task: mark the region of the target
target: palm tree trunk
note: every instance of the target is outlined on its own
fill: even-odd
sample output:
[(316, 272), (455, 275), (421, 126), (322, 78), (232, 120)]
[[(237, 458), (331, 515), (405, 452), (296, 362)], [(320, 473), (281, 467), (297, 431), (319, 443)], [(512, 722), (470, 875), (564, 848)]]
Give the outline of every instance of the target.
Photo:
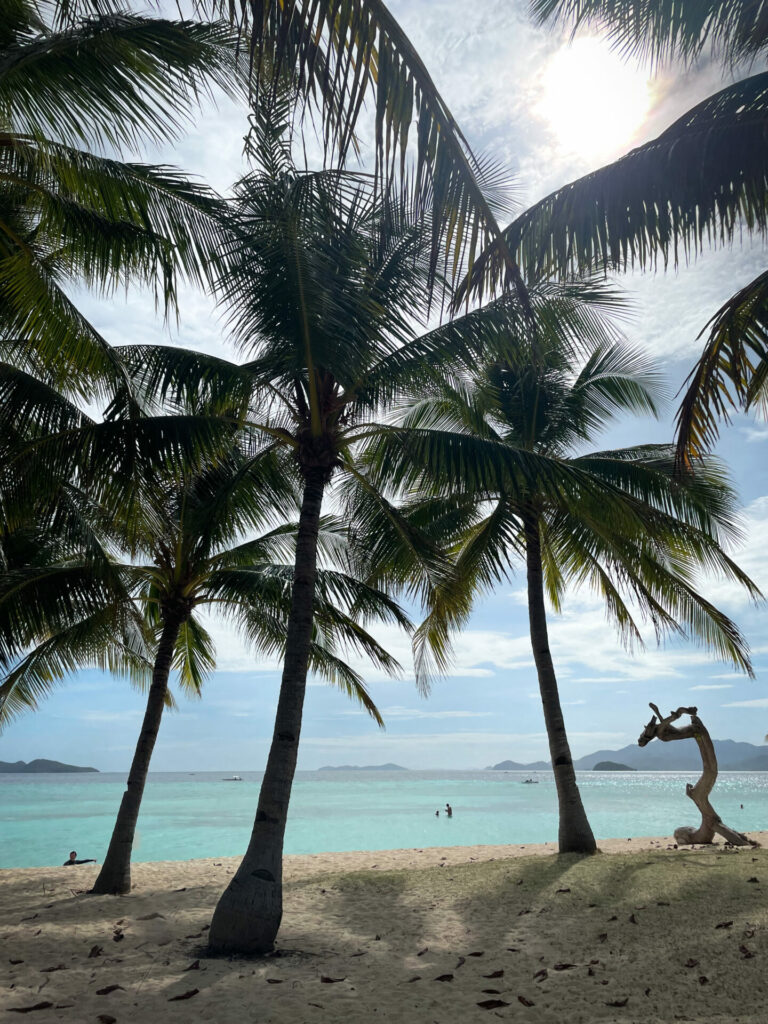
[(285, 659), (272, 742), (261, 788), (256, 816), (249, 844), (239, 868), (215, 908), (209, 935), (209, 950), (219, 953), (262, 954), (272, 950), (282, 917), (282, 873), (283, 845), (289, 801), (296, 767), (312, 632), (319, 521), (327, 470), (314, 468), (306, 472), (297, 539), (291, 606), (287, 630)]
[(167, 695), (168, 681), (176, 643), (183, 618), (179, 613), (172, 613), (166, 616), (157, 650), (145, 713), (130, 771), (105, 860), (91, 892), (95, 894), (123, 894), (131, 891), (131, 855), (137, 821), (151, 758), (157, 737)]
[(559, 804), (559, 853), (595, 853), (596, 843), (584, 809), (577, 784), (561, 706), (554, 667), (549, 646), (544, 592), (539, 521), (535, 513), (531, 512), (524, 516), (526, 548), (528, 598), (530, 632)]

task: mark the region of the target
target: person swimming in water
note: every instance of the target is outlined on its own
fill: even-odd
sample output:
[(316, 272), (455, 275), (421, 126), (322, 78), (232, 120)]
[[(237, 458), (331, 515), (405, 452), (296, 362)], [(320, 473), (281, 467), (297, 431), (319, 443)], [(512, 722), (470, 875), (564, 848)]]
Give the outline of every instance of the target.
[(83, 864), (90, 863), (96, 863), (95, 859), (77, 859), (77, 852), (73, 850), (70, 852), (68, 860), (64, 862), (63, 866), (67, 866)]

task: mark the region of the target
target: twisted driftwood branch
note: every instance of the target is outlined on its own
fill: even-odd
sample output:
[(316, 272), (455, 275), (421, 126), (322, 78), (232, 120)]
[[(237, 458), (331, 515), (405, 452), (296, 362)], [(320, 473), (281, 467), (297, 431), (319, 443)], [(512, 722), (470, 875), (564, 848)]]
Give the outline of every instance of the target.
[[(665, 742), (674, 740), (692, 738), (696, 740), (702, 759), (702, 773), (695, 785), (686, 784), (686, 795), (695, 803), (702, 815), (701, 825), (697, 828), (690, 826), (683, 826), (676, 829), (673, 836), (679, 845), (712, 844), (715, 834), (719, 834), (730, 843), (737, 846), (755, 846), (759, 845), (741, 833), (730, 828), (723, 823), (709, 801), (709, 795), (715, 783), (718, 772), (715, 750), (709, 733), (697, 715), (697, 707), (680, 707), (664, 718), (655, 704), (649, 703), (654, 714), (638, 740), (639, 747), (645, 746), (655, 738)], [(690, 715), (692, 724), (679, 728), (671, 725), (685, 714)]]

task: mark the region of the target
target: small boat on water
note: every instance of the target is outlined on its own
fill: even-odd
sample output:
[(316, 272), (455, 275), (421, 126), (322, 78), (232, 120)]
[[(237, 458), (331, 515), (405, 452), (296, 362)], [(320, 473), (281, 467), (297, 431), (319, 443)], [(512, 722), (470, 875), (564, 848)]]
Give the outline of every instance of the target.
[(538, 784), (539, 779), (528, 778), (524, 780), (521, 780), (523, 784)]
[(235, 775), (234, 776), (227, 778), (221, 780), (223, 781), (243, 781), (242, 777)]

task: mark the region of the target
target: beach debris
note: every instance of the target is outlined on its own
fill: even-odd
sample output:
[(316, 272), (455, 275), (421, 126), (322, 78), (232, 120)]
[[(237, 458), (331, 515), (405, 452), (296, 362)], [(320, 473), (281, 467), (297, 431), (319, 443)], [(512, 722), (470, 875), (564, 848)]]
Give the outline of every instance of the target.
[(742, 954), (742, 959), (748, 959), (752, 958), (756, 955), (754, 951), (751, 950), (743, 944), (739, 945), (739, 950)]
[(515, 953), (520, 952), (520, 949), (517, 947), (506, 947), (507, 951), (513, 952)]
[(484, 951), (474, 951), (467, 954), (468, 957), (481, 957), (484, 955)]
[(9, 959), (9, 963), (12, 965), (19, 965), (24, 963), (25, 961), (22, 959)]
[(346, 980), (346, 976), (337, 978), (335, 978), (328, 976), (321, 976), (320, 979), (321, 983), (330, 984), (342, 982)]
[(124, 934), (122, 930), (117, 927), (114, 932), (112, 937), (114, 942), (119, 942), (123, 940)]
[(565, 887), (557, 890), (556, 891), (557, 894), (561, 894), (570, 893), (571, 889), (567, 887)]
[(455, 968), (453, 969), (455, 970), (459, 968), (466, 962), (466, 958), (463, 956), (459, 956), (458, 961)]
[[(489, 999), (477, 1003), (478, 1007), (488, 1010), (504, 1007), (510, 1005), (510, 1004), (499, 999)], [(525, 1005), (534, 1005), (531, 1003), (525, 1003)], [(517, 997), (522, 1001), (524, 997)]]
[(699, 965), (699, 960), (693, 958), (689, 958), (686, 962), (684, 966), (688, 968), (693, 968)]
[(618, 1008), (627, 1006), (628, 1000), (628, 996), (622, 1000), (617, 1000), (606, 1002), (605, 1005)]
[(504, 969), (499, 969), (483, 975), (483, 977), (489, 979), (500, 978), (504, 976)]
[(7, 1012), (13, 1012), (25, 1014), (36, 1011), (50, 1008), (54, 1006), (53, 1002), (49, 1001), (43, 1001), (27, 1007), (12, 1007), (7, 1009)]
[(117, 1018), (114, 1017), (108, 1014), (99, 1014), (96, 1019), (102, 1024), (116, 1024)]
[(282, 984), (284, 980), (285, 979), (273, 978), (266, 978), (266, 982), (269, 984)]
[(408, 979), (409, 984), (410, 983), (416, 982), (420, 980), (421, 980), (421, 976), (414, 976)]
[(189, 999), (193, 997), (199, 993), (199, 989), (194, 988), (176, 996), (170, 997), (168, 1001), (180, 1001)]
[(188, 939), (201, 937), (199, 936), (203, 935), (201, 930), (200, 932), (186, 935), (184, 937)]
[(363, 950), (364, 951), (359, 951), (349, 955), (351, 958), (365, 956), (363, 955), (367, 955), (367, 951)]
[(754, 926), (749, 925), (745, 929), (743, 933), (743, 937), (747, 939), (753, 938), (755, 934), (755, 930), (756, 930)]
[(536, 1004), (522, 995), (518, 995), (517, 998), (519, 1002), (523, 1005), (527, 1007), (531, 1007)]
[[(743, 834), (726, 826), (709, 802), (709, 796), (716, 782), (718, 769), (714, 746), (708, 731), (698, 717), (697, 707), (680, 707), (665, 718), (654, 703), (648, 703), (654, 714), (637, 741), (642, 748), (656, 738), (663, 742), (693, 738), (698, 745), (702, 761), (702, 773), (695, 785), (686, 784), (686, 794), (695, 804), (701, 815), (701, 823), (698, 828), (691, 826), (682, 826), (673, 831), (676, 844), (691, 846), (698, 844), (710, 845), (716, 833), (734, 846), (749, 846), (754, 847), (760, 845)], [(689, 715), (691, 719), (690, 725), (679, 728), (671, 724), (684, 715)]]
[(500, 990), (492, 988), (484, 988), (486, 989), (482, 989), (483, 994), (500, 994)]
[(579, 965), (571, 963), (563, 962), (552, 965), (555, 971), (564, 971), (576, 968)]
[(451, 982), (454, 980), (454, 976), (452, 973), (448, 973), (437, 976), (434, 980), (440, 982)]
[(618, 920), (618, 919), (617, 915), (613, 915), (607, 920), (610, 922)]
[(62, 970), (67, 970), (68, 968), (63, 964), (59, 964), (57, 965), (40, 969), (41, 973), (51, 973)]
[(759, 883), (759, 879), (757, 877), (753, 876), (748, 879), (747, 878), (748, 883)]
[(721, 922), (715, 925), (715, 929), (726, 929), (732, 927), (734, 923), (733, 920), (729, 921)]
[(165, 919), (164, 915), (158, 912), (153, 912), (142, 916), (140, 916), (136, 919), (139, 921), (147, 921), (157, 919)]
[(536, 981), (542, 981), (548, 978), (548, 971), (546, 968), (542, 968), (533, 975), (533, 979)]
[(100, 989), (96, 990), (96, 994), (101, 996), (106, 995), (118, 990), (124, 990), (123, 986), (116, 984), (111, 984)]
[(636, 918), (634, 913), (632, 913), (629, 917), (628, 919), (629, 923), (638, 924), (638, 922)]
[(424, 947), (416, 954), (419, 958), (425, 954), (429, 951), (429, 947)]
[(524, 909), (520, 911), (519, 910), (518, 916), (523, 916), (532, 913), (532, 909)]
[(608, 935), (607, 933), (600, 933), (597, 937), (598, 941), (602, 943), (606, 942), (607, 941)]
[(699, 984), (704, 985), (709, 983), (709, 979), (705, 976), (701, 975), (698, 980), (699, 980)]
[(93, 945), (90, 950), (87, 958), (95, 958), (101, 956), (103, 952), (103, 947), (97, 945)]
[(200, 961), (201, 960), (197, 959), (188, 966), (184, 971), (199, 970), (200, 968)]

